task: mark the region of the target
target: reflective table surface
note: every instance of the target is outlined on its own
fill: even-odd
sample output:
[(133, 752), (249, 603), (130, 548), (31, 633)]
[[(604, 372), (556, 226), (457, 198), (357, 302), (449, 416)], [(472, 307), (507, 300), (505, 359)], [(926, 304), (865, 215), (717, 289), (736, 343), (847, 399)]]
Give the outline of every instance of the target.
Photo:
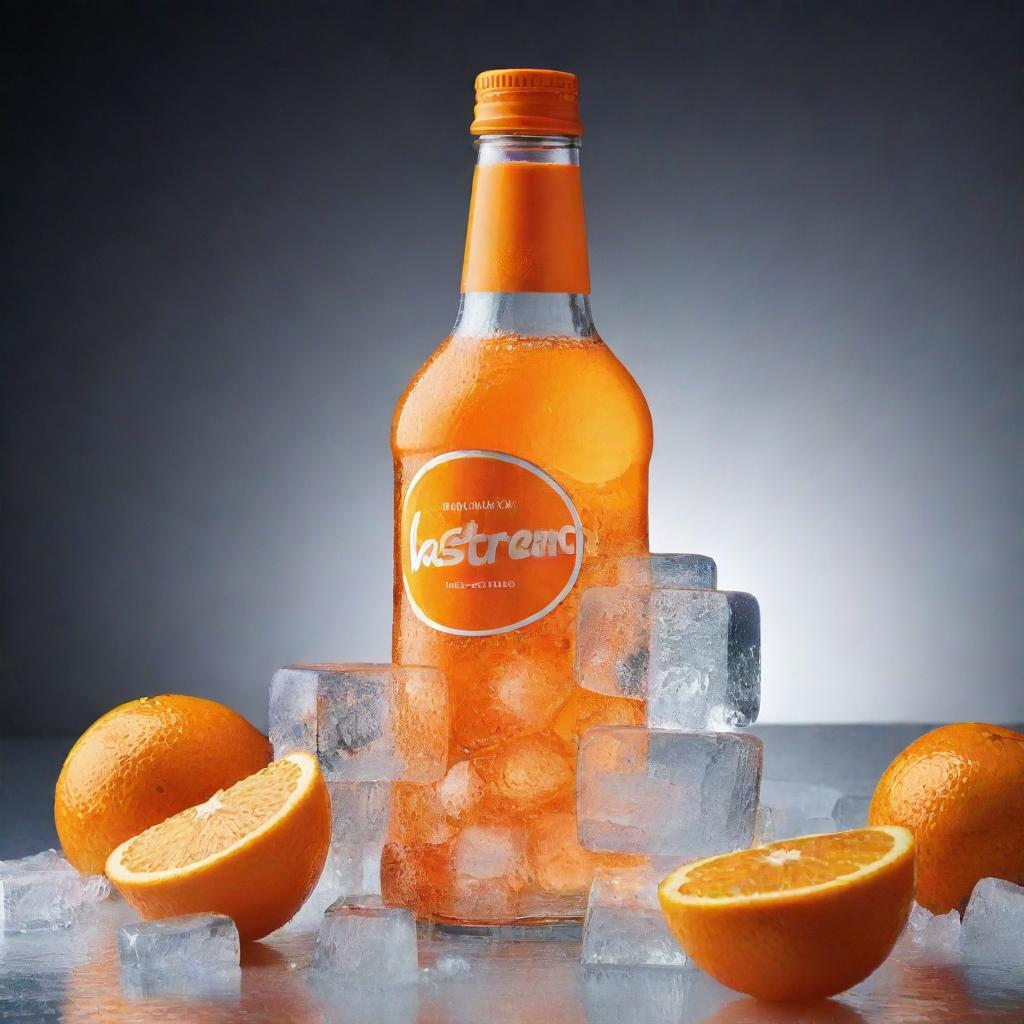
[[(518, 1024), (682, 1024), (740, 1022), (835, 1024), (969, 1024), (986, 1021), (1024, 1024), (1024, 964), (1018, 972), (932, 962), (904, 941), (874, 976), (833, 1000), (785, 1007), (758, 1003), (729, 991), (697, 971), (657, 968), (580, 967), (578, 940), (563, 929), (558, 937), (545, 939), (448, 935), (421, 927), (419, 982), (410, 986), (379, 990), (315, 979), (308, 971), (316, 935), (305, 927), (287, 927), (262, 941), (243, 945), (241, 970), (205, 980), (126, 974), (118, 968), (116, 930), (136, 917), (122, 902), (113, 898), (99, 905), (75, 927), (61, 932), (0, 936), (0, 1020), (130, 1022), (333, 1022), (381, 1024), (514, 1022)], [(766, 776), (774, 779), (823, 783), (853, 794), (867, 794), (892, 756), (926, 728), (918, 726), (765, 726), (754, 729), (765, 741)], [(53, 784), (71, 740), (0, 740), (0, 858), (22, 856), (56, 844), (51, 817)]]

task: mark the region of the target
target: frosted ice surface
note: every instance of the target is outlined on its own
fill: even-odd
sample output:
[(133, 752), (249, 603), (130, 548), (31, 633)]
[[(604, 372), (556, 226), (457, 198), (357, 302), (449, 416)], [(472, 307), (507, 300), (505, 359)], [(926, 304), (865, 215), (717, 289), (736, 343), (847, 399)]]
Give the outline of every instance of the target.
[(972, 961), (1003, 965), (1024, 971), (1024, 888), (1002, 879), (983, 878), (975, 886), (964, 914), (961, 933), (961, 946), (964, 957)]
[(838, 799), (832, 811), (832, 815), (836, 828), (842, 831), (866, 827), (867, 822), (867, 816), (871, 798), (867, 796), (845, 795)]
[(644, 586), (669, 589), (713, 589), (717, 588), (717, 566), (713, 558), (704, 555), (688, 553), (652, 553), (648, 556), (637, 556), (618, 559), (616, 570), (608, 575), (608, 582), (634, 586)]
[(579, 617), (576, 672), (579, 685), (600, 693), (647, 700), (647, 722), (650, 727), (683, 730), (746, 726), (756, 720), (760, 705), (760, 616), (757, 601), (748, 594), (707, 590), (615, 586), (590, 588), (582, 597)]
[(384, 986), (415, 982), (418, 971), (415, 918), (408, 910), (374, 905), (363, 906), (341, 901), (333, 905), (325, 912), (318, 936), (311, 969), (315, 972), (331, 974), (361, 986)]
[(935, 915), (915, 902), (912, 907), (902, 942), (931, 961), (940, 962), (957, 961), (960, 956), (961, 919), (959, 913), (954, 909), (943, 915)]
[(717, 586), (717, 566), (713, 558), (698, 554), (667, 553), (651, 553), (652, 585), (657, 588), (688, 589), (705, 589), (714, 590)]
[(598, 869), (591, 885), (583, 934), (581, 961), (585, 964), (607, 964), (631, 966), (683, 967), (688, 960), (669, 930), (657, 898), (657, 888), (662, 875), (642, 869)]
[(52, 849), (24, 858), (0, 861), (0, 915), (4, 932), (20, 932), (71, 927), (87, 907), (106, 898), (112, 889), (104, 876), (80, 875), (60, 853)]
[(754, 837), (763, 755), (762, 741), (746, 733), (679, 733), (631, 727), (597, 727), (582, 736), (579, 755), (577, 803), (580, 842), (589, 849), (682, 858), (693, 858), (749, 847)]
[(239, 967), (240, 941), (234, 921), (225, 915), (204, 913), (187, 915), (126, 925), (118, 932), (118, 951), (122, 967), (161, 972), (192, 971), (199, 973)]
[(354, 782), (391, 781), (431, 782), (443, 776), (447, 765), (448, 709), (447, 687), (443, 675), (435, 669), (411, 666), (327, 664), (289, 666), (276, 673), (270, 687), (270, 736), (276, 758), (298, 749), (318, 754), (326, 780)]

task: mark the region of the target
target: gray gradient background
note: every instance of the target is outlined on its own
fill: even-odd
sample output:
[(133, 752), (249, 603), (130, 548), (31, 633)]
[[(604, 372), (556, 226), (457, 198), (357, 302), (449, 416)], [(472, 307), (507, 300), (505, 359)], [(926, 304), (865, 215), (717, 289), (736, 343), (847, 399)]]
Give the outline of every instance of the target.
[(584, 169), (597, 324), (647, 393), (656, 425), (650, 532), (655, 549), (708, 551), (719, 560), (722, 585), (755, 592), (764, 614), (764, 720), (1020, 720), (1024, 715), (1021, 391), (1024, 258), (1021, 4), (722, 3), (381, 5), (174, 3), (22, 6), (5, 30), (5, 232), (2, 321), (2, 597), (0, 733), (76, 732), (113, 703), (149, 692), (182, 691), (217, 696), (264, 725), (266, 684), (275, 666), (296, 659), (386, 659), (389, 653), (391, 529), (390, 414), (403, 386), (450, 326), (455, 307), (473, 153), (467, 133), (475, 71), (512, 64), (564, 67), (582, 76)]

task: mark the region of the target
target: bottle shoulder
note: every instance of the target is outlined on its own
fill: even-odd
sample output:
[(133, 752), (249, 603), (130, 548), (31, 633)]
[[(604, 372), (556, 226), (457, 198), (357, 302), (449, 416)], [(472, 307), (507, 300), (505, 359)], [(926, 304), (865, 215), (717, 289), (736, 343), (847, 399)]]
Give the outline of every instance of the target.
[(528, 458), (565, 449), (604, 448), (610, 456), (632, 461), (649, 459), (652, 438), (651, 417), (645, 398), (632, 376), (600, 338), (499, 336), (483, 338), (449, 337), (437, 349), (411, 381), (396, 408), (392, 426), (392, 446), (396, 458), (462, 448), (502, 450)]

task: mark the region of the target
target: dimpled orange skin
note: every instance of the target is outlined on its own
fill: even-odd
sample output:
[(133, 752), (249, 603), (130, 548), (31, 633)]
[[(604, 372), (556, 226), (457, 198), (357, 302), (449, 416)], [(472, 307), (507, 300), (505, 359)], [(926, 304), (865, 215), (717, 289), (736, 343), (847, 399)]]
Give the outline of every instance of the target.
[(935, 914), (964, 910), (976, 882), (985, 876), (1003, 878), (1020, 885), (1024, 880), (1024, 734), (1003, 727), (981, 723), (960, 723), (939, 727), (916, 740), (895, 758), (878, 783), (869, 810), (868, 823), (902, 825), (915, 834), (918, 854), (917, 902)]
[(263, 768), (271, 759), (269, 740), (232, 709), (212, 701), (182, 694), (139, 698), (116, 707), (92, 724), (69, 751), (56, 785), (54, 811), (56, 829), (67, 858), (79, 872), (102, 874), (107, 857), (120, 843)]

